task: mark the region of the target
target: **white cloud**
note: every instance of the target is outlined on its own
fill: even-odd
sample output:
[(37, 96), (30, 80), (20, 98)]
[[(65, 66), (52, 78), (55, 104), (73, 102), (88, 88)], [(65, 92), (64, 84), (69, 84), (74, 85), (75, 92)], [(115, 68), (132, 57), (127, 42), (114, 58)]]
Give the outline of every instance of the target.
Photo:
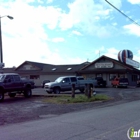
[(57, 38), (53, 38), (52, 41), (53, 42), (57, 43), (58, 42), (64, 42), (66, 40), (64, 38), (58, 37)]
[(124, 28), (125, 32), (131, 35), (133, 35), (140, 36), (140, 26), (133, 24), (128, 24), (130, 25), (126, 25), (122, 28)]
[[(74, 27), (81, 29), (85, 32), (89, 34), (101, 36), (106, 36), (106, 35), (108, 36), (110, 30), (111, 33), (111, 29), (110, 28), (106, 29), (106, 27), (100, 25), (101, 20), (109, 18), (109, 13), (112, 11), (109, 9), (105, 9), (103, 5), (99, 4), (95, 4), (93, 0), (76, 0), (72, 3), (69, 3), (68, 5), (69, 11), (70, 9), (69, 13), (64, 13), (62, 14), (59, 26), (61, 29), (66, 30), (71, 28)], [(102, 34), (102, 32), (99, 32), (100, 28), (103, 30), (103, 35)]]
[(52, 0), (47, 0), (47, 3), (52, 3), (54, 1)]
[(117, 49), (113, 47), (111, 48), (106, 49), (106, 51), (105, 55), (114, 59), (118, 60), (118, 54), (120, 50), (117, 50)]
[(80, 36), (83, 36), (81, 33), (75, 30), (73, 30), (72, 33), (73, 34)]
[(95, 50), (95, 54), (100, 54), (101, 52), (101, 55), (105, 55), (103, 53), (105, 49), (104, 45), (103, 47), (102, 45), (99, 49)]
[(130, 2), (132, 4), (140, 4), (140, 0), (128, 0), (128, 2)]
[(114, 26), (116, 26), (119, 25), (115, 22), (111, 24)]

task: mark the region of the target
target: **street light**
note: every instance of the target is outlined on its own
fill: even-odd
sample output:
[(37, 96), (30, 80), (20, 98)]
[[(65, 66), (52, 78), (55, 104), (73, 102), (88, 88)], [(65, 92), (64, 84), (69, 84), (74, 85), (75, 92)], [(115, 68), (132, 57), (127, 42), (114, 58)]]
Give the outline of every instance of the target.
[(2, 37), (1, 24), (1, 18), (6, 17), (7, 17), (12, 20), (14, 18), (12, 16), (6, 15), (4, 16), (0, 16), (0, 68), (4, 67), (3, 58), (2, 45)]

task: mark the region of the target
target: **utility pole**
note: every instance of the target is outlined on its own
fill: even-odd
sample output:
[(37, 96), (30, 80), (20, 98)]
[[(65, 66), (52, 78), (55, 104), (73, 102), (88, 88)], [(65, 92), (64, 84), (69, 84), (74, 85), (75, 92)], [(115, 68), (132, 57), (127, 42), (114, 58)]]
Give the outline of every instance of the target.
[(7, 17), (12, 20), (14, 18), (12, 16), (6, 15), (4, 16), (0, 16), (0, 68), (3, 68), (4, 67), (3, 58), (2, 44), (2, 36), (1, 23), (1, 18), (6, 17)]

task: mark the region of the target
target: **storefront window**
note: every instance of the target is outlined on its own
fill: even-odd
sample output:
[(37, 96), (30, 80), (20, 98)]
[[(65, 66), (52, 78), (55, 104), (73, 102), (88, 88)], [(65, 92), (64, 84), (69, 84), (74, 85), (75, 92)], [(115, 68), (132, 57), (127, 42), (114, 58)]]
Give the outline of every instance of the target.
[(125, 78), (125, 74), (119, 74), (118, 77), (121, 78)]
[(116, 77), (118, 77), (117, 74), (110, 74), (109, 77), (110, 82), (112, 80)]
[(102, 77), (102, 74), (96, 74), (96, 77)]

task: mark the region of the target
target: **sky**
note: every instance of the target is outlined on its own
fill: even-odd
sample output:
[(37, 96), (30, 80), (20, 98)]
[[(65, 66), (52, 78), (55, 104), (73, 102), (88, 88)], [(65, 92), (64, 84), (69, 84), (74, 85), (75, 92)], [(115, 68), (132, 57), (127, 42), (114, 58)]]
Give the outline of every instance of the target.
[[(118, 55), (119, 51), (127, 49), (133, 51), (133, 60), (140, 62), (140, 25), (136, 25), (133, 21), (140, 24), (140, 0), (107, 0), (134, 21), (129, 20), (104, 0), (1, 0), (0, 3), (1, 29), (2, 33), (3, 61), (6, 67), (17, 67), (26, 61), (30, 61), (43, 63), (50, 64), (79, 64), (87, 61), (91, 62), (103, 55), (110, 57), (114, 59), (118, 60)], [(5, 16), (8, 15), (12, 16), (15, 19), (11, 20)]]

